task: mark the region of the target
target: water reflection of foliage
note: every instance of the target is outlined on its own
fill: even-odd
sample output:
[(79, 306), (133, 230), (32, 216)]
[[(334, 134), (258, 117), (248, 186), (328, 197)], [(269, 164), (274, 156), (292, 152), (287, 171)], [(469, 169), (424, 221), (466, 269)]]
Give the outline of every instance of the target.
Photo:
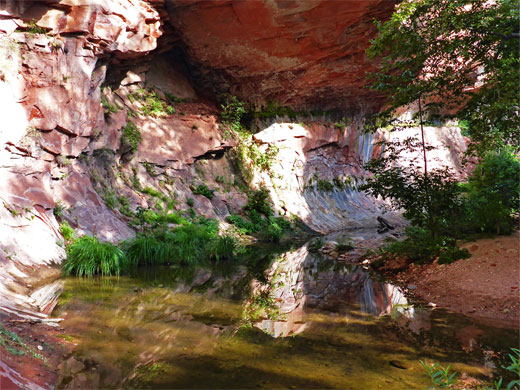
[(79, 296), (83, 299), (91, 302), (109, 300), (113, 298), (112, 295), (119, 293), (123, 291), (120, 287), (120, 277), (114, 276), (109, 277), (77, 278), (67, 278), (65, 288), (59, 299), (59, 303), (58, 307), (65, 307), (74, 297)]

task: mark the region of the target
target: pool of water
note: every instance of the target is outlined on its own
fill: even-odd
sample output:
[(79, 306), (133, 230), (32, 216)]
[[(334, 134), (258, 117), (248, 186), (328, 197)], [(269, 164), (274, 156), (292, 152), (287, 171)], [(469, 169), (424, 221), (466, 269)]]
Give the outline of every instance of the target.
[(74, 345), (72, 353), (60, 366), (59, 388), (281, 388), (426, 389), (430, 383), (419, 360), (452, 364), (453, 369), (487, 381), (492, 374), (504, 374), (500, 367), (505, 361), (505, 352), (519, 343), (517, 331), (494, 328), (474, 322), (466, 317), (420, 305), (411, 305), (400, 289), (375, 277), (362, 268), (341, 264), (334, 260), (310, 253), (305, 245), (294, 248), (251, 248), (246, 258), (206, 269), (185, 270), (169, 267), (138, 268), (129, 276), (84, 279), (65, 278), (65, 290), (53, 315), (62, 317), (67, 339)]

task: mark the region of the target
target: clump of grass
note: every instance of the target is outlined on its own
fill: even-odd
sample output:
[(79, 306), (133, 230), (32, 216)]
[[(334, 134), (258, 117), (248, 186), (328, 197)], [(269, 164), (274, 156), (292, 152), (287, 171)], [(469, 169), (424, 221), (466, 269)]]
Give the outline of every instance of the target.
[(113, 105), (103, 96), (101, 96), (101, 103), (104, 110), (104, 113), (106, 117), (110, 115), (112, 113), (117, 113), (119, 110), (119, 106), (117, 105)]
[(77, 239), (66, 248), (67, 258), (63, 266), (63, 270), (66, 275), (74, 274), (77, 276), (92, 276), (98, 274), (105, 275), (120, 274), (121, 270), (125, 268), (128, 262), (126, 257), (121, 249), (108, 242), (101, 242), (95, 237), (86, 235)]
[(190, 101), (189, 99), (185, 98), (180, 98), (170, 93), (166, 92), (165, 95), (168, 100), (173, 103), (186, 103)]
[[(24, 355), (24, 349), (28, 349), (26, 343), (15, 333), (10, 331), (4, 327), (2, 323), (0, 323), (0, 345), (4, 347), (11, 354), (19, 356)], [(20, 347), (23, 349), (18, 349), (14, 347)]]
[(145, 232), (132, 239), (125, 242), (123, 247), (130, 262), (137, 265), (159, 264), (178, 264), (186, 266), (191, 266), (212, 260), (217, 261), (233, 257), (240, 248), (237, 239), (229, 235), (218, 236), (218, 222), (205, 218), (197, 220), (194, 224), (181, 217), (175, 216), (180, 225), (170, 230), (156, 229)]
[(36, 19), (32, 19), (31, 21), (27, 23), (27, 33), (29, 33), (31, 35), (42, 34), (47, 35), (48, 31), (44, 28), (37, 25), (37, 21)]
[(116, 197), (115, 191), (110, 189), (106, 189), (104, 194), (104, 198), (106, 206), (111, 210), (114, 210), (118, 205), (118, 201)]
[(63, 216), (63, 212), (64, 212), (66, 208), (62, 201), (57, 201), (55, 204), (54, 210), (53, 211), (56, 218), (62, 218)]
[(266, 226), (262, 232), (263, 237), (268, 241), (271, 242), (278, 242), (281, 238), (283, 234), (283, 230), (281, 226), (279, 225), (278, 220), (279, 219), (272, 217), (267, 218), (267, 222)]
[(227, 222), (233, 225), (237, 228), (239, 229), (239, 233), (242, 234), (251, 234), (259, 230), (260, 229), (255, 229), (255, 228), (254, 224), (250, 221), (245, 220), (245, 219), (240, 216), (235, 214), (230, 214), (226, 219)]
[(149, 195), (153, 197), (161, 197), (162, 194), (158, 191), (155, 189), (151, 187), (146, 187), (140, 192), (142, 192)]
[(164, 264), (169, 261), (173, 252), (172, 247), (155, 235), (150, 235), (142, 234), (124, 243), (123, 247), (127, 257), (132, 264), (137, 265), (143, 265)]
[(125, 196), (121, 195), (122, 196), (118, 196), (117, 200), (119, 204), (119, 211), (124, 215), (128, 217), (133, 217), (134, 215), (133, 211), (130, 208), (130, 202)]
[(237, 228), (239, 233), (244, 234), (251, 234), (258, 233), (261, 238), (267, 241), (274, 242), (279, 242), (285, 232), (293, 228), (292, 222), (282, 217), (275, 218), (273, 210), (269, 201), (269, 192), (265, 187), (258, 190), (248, 194), (248, 202), (244, 208), (244, 211), (250, 221), (248, 221), (236, 214), (232, 214), (226, 218), (227, 222), (232, 224)]
[(214, 242), (211, 248), (210, 253), (211, 258), (217, 261), (225, 259), (231, 259), (241, 248), (238, 240), (232, 235), (227, 234), (217, 238)]

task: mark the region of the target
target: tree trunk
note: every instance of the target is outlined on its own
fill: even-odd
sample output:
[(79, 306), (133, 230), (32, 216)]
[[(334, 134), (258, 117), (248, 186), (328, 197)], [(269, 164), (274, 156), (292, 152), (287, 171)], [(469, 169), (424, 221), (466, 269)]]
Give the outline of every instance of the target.
[(427, 159), (425, 143), (424, 132), (423, 121), (422, 108), (421, 101), (421, 97), (419, 97), (419, 109), (420, 125), (422, 141), (423, 156), (424, 164), (424, 173), (426, 177), (428, 175), (427, 164)]

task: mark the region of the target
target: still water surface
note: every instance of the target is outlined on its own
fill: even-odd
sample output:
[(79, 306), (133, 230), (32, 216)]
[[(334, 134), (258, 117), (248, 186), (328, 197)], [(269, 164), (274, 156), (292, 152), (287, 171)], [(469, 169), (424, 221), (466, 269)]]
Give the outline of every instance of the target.
[(298, 248), (252, 248), (242, 260), (205, 269), (185, 270), (169, 267), (139, 268), (130, 276), (83, 279), (68, 277), (55, 315), (62, 317), (67, 339), (75, 345), (72, 354), (62, 365), (58, 388), (141, 388), (160, 389), (183, 388), (289, 388), (394, 389), (426, 389), (430, 383), (419, 360), (436, 361), (482, 379), (500, 371), (500, 365), (505, 362), (503, 352), (519, 343), (517, 332), (478, 324), (463, 316), (419, 305), (410, 305), (400, 289), (375, 277), (360, 267), (348, 266), (310, 252), (305, 245)]

